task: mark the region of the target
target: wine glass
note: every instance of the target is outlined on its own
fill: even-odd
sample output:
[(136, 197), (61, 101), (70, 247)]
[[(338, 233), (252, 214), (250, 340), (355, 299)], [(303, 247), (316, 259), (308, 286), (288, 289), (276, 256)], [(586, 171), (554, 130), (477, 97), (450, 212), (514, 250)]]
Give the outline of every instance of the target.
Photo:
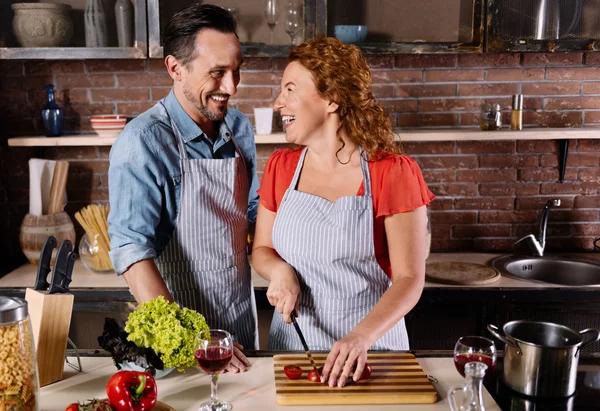
[(298, 38), (303, 28), (304, 20), (303, 22), (302, 8), (302, 4), (295, 1), (290, 1), (287, 6), (285, 12), (286, 16), (285, 21), (285, 30), (291, 38), (291, 45), (298, 45)]
[(265, 14), (266, 20), (270, 30), (270, 38), (271, 44), (274, 44), (274, 29), (278, 22), (279, 14), (278, 0), (265, 0)]
[(233, 354), (233, 341), (231, 335), (226, 331), (218, 329), (212, 329), (209, 331), (200, 331), (196, 337), (195, 346), (195, 356), (199, 367), (211, 376), (211, 400), (201, 405), (198, 411), (228, 411), (232, 409), (232, 405), (227, 402), (219, 400), (217, 396), (217, 386), (219, 374), (223, 372), (230, 362)]
[(483, 363), (487, 366), (486, 377), (492, 374), (495, 367), (497, 358), (496, 349), (494, 342), (488, 338), (477, 336), (465, 336), (459, 338), (456, 343), (454, 350), (454, 362), (457, 370), (464, 378), (465, 376), (464, 368), (466, 364), (472, 362), (479, 362)]

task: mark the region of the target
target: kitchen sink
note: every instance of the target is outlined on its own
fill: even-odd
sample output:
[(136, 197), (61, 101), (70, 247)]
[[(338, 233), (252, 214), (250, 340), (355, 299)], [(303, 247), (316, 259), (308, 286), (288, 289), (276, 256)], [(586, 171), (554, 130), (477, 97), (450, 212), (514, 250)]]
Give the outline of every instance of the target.
[(524, 280), (541, 282), (572, 286), (579, 286), (600, 285), (600, 260), (576, 256), (561, 255), (537, 257), (537, 256), (514, 255), (510, 255), (502, 256), (492, 260), (491, 265), (502, 274), (511, 277)]

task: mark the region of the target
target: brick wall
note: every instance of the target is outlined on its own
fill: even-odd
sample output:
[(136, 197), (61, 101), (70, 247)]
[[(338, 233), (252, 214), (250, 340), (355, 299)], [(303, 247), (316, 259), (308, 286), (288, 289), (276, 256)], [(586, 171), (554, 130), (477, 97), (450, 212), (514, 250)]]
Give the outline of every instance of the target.
[[(432, 205), (433, 250), (509, 250), (516, 238), (535, 231), (538, 212), (547, 199), (557, 197), (563, 201), (561, 208), (552, 212), (548, 235), (550, 248), (593, 249), (592, 240), (600, 236), (599, 210), (600, 206), (600, 140), (571, 141), (569, 160), (564, 183), (558, 183), (558, 143), (554, 141), (460, 142), (406, 143), (403, 148), (421, 164), (426, 180), (438, 198)], [(479, 105), (485, 101), (500, 103), (504, 110), (504, 124), (509, 123), (511, 94), (524, 93), (524, 127), (592, 127), (600, 125), (600, 53), (568, 53), (552, 54), (535, 53), (531, 54), (435, 55), (370, 56), (375, 92), (389, 113), (395, 126), (401, 128), (477, 128)], [(0, 271), (23, 260), (18, 243), (18, 229), (28, 204), (27, 159), (35, 155), (71, 161), (68, 186), (70, 215), (88, 203), (107, 201), (107, 147), (85, 147), (36, 149), (7, 147), (5, 141), (8, 136), (42, 134), (37, 114), (44, 101), (43, 85), (55, 83), (59, 102), (66, 107), (66, 131), (76, 133), (90, 131), (89, 115), (115, 113), (136, 116), (168, 93), (171, 83), (161, 60), (90, 60), (48, 62), (0, 61), (0, 133), (3, 143), (0, 147), (0, 213), (6, 218), (0, 219), (2, 260)], [(273, 104), (286, 59), (248, 58), (244, 64), (241, 84), (232, 105), (252, 117), (252, 107)], [(258, 149), (261, 170), (269, 154), (277, 147), (260, 145)]]

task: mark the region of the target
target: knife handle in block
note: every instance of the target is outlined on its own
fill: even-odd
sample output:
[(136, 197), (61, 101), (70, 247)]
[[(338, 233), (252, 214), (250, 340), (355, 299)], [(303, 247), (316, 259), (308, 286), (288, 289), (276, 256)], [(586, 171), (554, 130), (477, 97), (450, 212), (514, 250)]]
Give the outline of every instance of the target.
[(54, 170), (50, 192), (50, 196), (47, 215), (51, 215), (56, 214), (62, 211), (64, 195), (66, 189), (66, 185), (69, 166), (69, 163), (65, 161), (57, 161), (55, 165)]
[(44, 291), (37, 291), (27, 287), (25, 297), (28, 304), (28, 311), (33, 333), (37, 359), (40, 387), (62, 379), (74, 299), (73, 295), (68, 293), (50, 294)]

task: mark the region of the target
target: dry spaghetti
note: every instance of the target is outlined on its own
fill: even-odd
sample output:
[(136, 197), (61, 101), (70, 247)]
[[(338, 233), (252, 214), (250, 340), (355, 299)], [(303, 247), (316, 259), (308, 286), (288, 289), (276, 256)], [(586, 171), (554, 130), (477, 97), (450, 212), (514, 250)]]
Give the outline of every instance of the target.
[(91, 244), (89, 257), (92, 261), (94, 270), (104, 271), (113, 269), (108, 253), (110, 249), (110, 241), (108, 233), (108, 225), (107, 220), (109, 212), (109, 206), (98, 204), (92, 204), (75, 213), (75, 217), (84, 229), (89, 238)]

